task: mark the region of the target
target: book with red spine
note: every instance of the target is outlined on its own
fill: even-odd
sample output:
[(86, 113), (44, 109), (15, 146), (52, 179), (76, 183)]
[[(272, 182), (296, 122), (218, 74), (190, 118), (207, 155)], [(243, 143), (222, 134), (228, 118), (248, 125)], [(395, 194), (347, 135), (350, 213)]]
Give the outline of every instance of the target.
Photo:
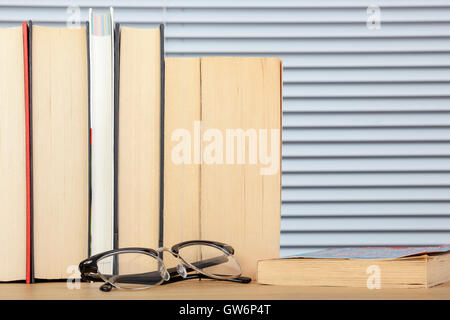
[(30, 63), (31, 60), (29, 55), (30, 41), (29, 33), (31, 22), (22, 22), (23, 37), (24, 63), (24, 72), (25, 104), (25, 128), (26, 150), (26, 217), (26, 284), (34, 283), (34, 279), (32, 269), (32, 185), (31, 178), (32, 180), (31, 167), (32, 169), (31, 160), (31, 112), (30, 103), (31, 105), (30, 96), (30, 70), (31, 72)]
[(32, 248), (31, 235), (31, 199), (30, 179), (29, 118), (29, 58), (28, 27), (26, 22), (14, 26), (0, 27), (0, 40), (1, 44), (0, 57), (0, 183), (0, 202), (1, 206), (0, 215), (0, 256), (0, 282), (23, 281), (32, 282), (30, 253)]

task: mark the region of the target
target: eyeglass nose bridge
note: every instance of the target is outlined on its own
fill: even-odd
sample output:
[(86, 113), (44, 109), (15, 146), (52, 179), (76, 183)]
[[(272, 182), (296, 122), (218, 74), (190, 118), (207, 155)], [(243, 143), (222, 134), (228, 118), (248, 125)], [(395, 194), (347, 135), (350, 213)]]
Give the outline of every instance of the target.
[(161, 254), (165, 251), (170, 253), (174, 256), (178, 258), (178, 254), (170, 249), (170, 248), (165, 247), (161, 247), (156, 250), (157, 251), (159, 256), (161, 256)]
[[(176, 266), (176, 270), (178, 274), (184, 278), (188, 277), (187, 276), (187, 270), (181, 263)], [(165, 251), (171, 253), (174, 257), (179, 258), (178, 254), (169, 248), (163, 247), (161, 247), (157, 249), (158, 254), (161, 258), (161, 254)], [(167, 270), (164, 264), (161, 259), (160, 263), (161, 263), (164, 270), (160, 269), (161, 275), (167, 282), (170, 278), (170, 275)]]

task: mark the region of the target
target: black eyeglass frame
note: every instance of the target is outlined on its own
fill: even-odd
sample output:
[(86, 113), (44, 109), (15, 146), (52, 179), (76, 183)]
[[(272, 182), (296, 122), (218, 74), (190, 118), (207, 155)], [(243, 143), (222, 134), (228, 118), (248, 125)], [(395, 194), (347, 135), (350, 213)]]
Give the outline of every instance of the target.
[[(139, 289), (146, 289), (155, 286), (191, 279), (202, 279), (202, 278), (241, 283), (249, 283), (251, 279), (240, 275), (226, 276), (220, 276), (208, 273), (200, 268), (208, 267), (220, 264), (224, 262), (220, 257), (198, 261), (193, 263), (188, 262), (179, 255), (179, 251), (184, 247), (196, 245), (202, 245), (214, 247), (231, 256), (234, 256), (234, 250), (230, 245), (215, 241), (203, 240), (192, 240), (183, 242), (173, 245), (170, 249), (163, 247), (156, 250), (149, 248), (134, 247), (117, 249), (102, 252), (82, 261), (79, 265), (79, 269), (82, 281), (94, 282), (103, 281), (106, 283), (99, 288), (103, 291), (109, 291), (114, 287), (124, 289), (132, 289), (130, 288), (124, 288), (117, 285), (115, 283), (98, 272), (98, 267), (97, 262), (100, 260), (110, 256), (114, 256), (123, 253), (136, 253), (148, 255), (157, 260), (160, 266), (162, 266), (165, 276), (161, 276), (161, 281), (152, 285), (140, 288), (133, 288), (134, 290)], [(167, 269), (162, 259), (162, 253), (166, 250), (183, 263), (186, 274), (181, 275), (176, 267)], [(189, 273), (194, 271), (198, 273)], [(153, 271), (157, 273), (160, 271)]]

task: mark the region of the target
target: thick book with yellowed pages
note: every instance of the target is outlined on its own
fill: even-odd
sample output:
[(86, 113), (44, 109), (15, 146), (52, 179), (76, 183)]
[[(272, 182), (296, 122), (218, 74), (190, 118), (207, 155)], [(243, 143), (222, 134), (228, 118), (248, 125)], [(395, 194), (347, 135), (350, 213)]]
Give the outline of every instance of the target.
[(433, 247), (412, 247), (408, 248), (394, 247), (341, 248), (323, 250), (295, 257), (263, 260), (258, 262), (258, 283), (262, 284), (279, 285), (352, 287), (366, 287), (370, 289), (395, 288), (429, 288), (450, 281), (450, 246), (435, 246)]
[[(164, 245), (169, 247), (176, 243), (188, 240), (200, 239), (200, 161), (193, 161), (194, 157), (200, 159), (200, 147), (195, 148), (193, 143), (198, 140), (196, 146), (200, 144), (200, 137), (195, 131), (200, 125), (201, 114), (200, 103), (200, 58), (166, 58), (165, 63), (165, 157), (164, 186), (165, 190), (164, 213)], [(184, 138), (188, 139), (189, 145), (186, 151), (181, 150), (179, 141)], [(190, 158), (185, 160), (183, 156)]]
[(159, 247), (160, 227), (160, 208), (161, 134), (161, 47), (161, 28), (144, 28), (120, 27), (119, 31), (120, 47), (119, 68), (118, 72), (119, 76), (118, 95), (118, 134), (118, 205), (117, 219), (118, 223), (118, 247), (138, 247), (155, 248)]
[(258, 259), (279, 258), (281, 178), (281, 61), (277, 58), (206, 57), (202, 58), (166, 58), (165, 177), (164, 243), (167, 247), (179, 241), (196, 239), (211, 240), (227, 243), (235, 249), (235, 256), (241, 265), (244, 275), (255, 278)]
[(87, 31), (85, 25), (78, 28), (32, 26), (32, 127), (33, 139), (32, 150), (33, 154), (34, 256), (34, 271), (36, 279), (63, 279), (71, 277), (76, 273), (78, 263), (88, 255), (88, 211), (89, 205), (88, 190), (89, 183), (88, 174), (89, 163), (88, 92), (88, 66)]
[(29, 279), (27, 272), (27, 212), (26, 127), (26, 108), (25, 67), (26, 49), (24, 52), (24, 33), (27, 29), (20, 26), (7, 28), (0, 28), (0, 136), (0, 203), (1, 207), (0, 214), (0, 281), (12, 281)]
[[(165, 58), (165, 127), (164, 194), (164, 247), (170, 247), (181, 241), (201, 239), (200, 226), (200, 164), (198, 160), (200, 156), (200, 150), (199, 146), (200, 138), (198, 131), (201, 117), (200, 100), (200, 58)], [(165, 262), (168, 267), (177, 266), (178, 260), (169, 255), (164, 256)], [(198, 161), (189, 161), (183, 157), (185, 156), (194, 160), (194, 156)], [(186, 144), (180, 145), (180, 139), (185, 139)], [(192, 144), (197, 141), (196, 147)]]
[(224, 242), (233, 246), (245, 275), (256, 278), (257, 261), (261, 259), (279, 257), (281, 187), (281, 61), (277, 58), (253, 58), (207, 57), (201, 59), (202, 133), (204, 144), (202, 149), (203, 161), (201, 168), (201, 238)]

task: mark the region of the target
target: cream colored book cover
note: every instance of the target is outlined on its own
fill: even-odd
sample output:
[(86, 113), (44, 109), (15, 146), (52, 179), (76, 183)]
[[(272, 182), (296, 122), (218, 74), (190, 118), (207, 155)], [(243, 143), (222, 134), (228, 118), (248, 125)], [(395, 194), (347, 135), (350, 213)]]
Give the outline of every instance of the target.
[(166, 58), (166, 103), (165, 206), (164, 237), (166, 245), (171, 245), (176, 241), (198, 239), (219, 241), (231, 245), (235, 250), (235, 256), (241, 265), (244, 275), (255, 278), (258, 259), (278, 257), (280, 240), (281, 163), (281, 62), (277, 58), (206, 57), (202, 58)]
[(159, 234), (160, 154), (160, 111), (161, 85), (160, 28), (143, 28), (121, 27), (120, 31), (119, 110), (118, 203), (118, 215), (119, 247), (141, 247), (154, 248), (158, 247)]
[(85, 25), (78, 28), (52, 27), (32, 25), (32, 95), (33, 167), (34, 213), (34, 247), (35, 279), (64, 279), (72, 275), (80, 261), (88, 255), (88, 161), (89, 142), (88, 111), (88, 70), (87, 31)]
[(24, 280), (26, 276), (26, 208), (27, 195), (26, 190), (26, 155), (25, 124), (24, 53), (22, 27), (13, 27), (9, 28), (0, 28), (0, 142), (0, 244), (0, 281)]

